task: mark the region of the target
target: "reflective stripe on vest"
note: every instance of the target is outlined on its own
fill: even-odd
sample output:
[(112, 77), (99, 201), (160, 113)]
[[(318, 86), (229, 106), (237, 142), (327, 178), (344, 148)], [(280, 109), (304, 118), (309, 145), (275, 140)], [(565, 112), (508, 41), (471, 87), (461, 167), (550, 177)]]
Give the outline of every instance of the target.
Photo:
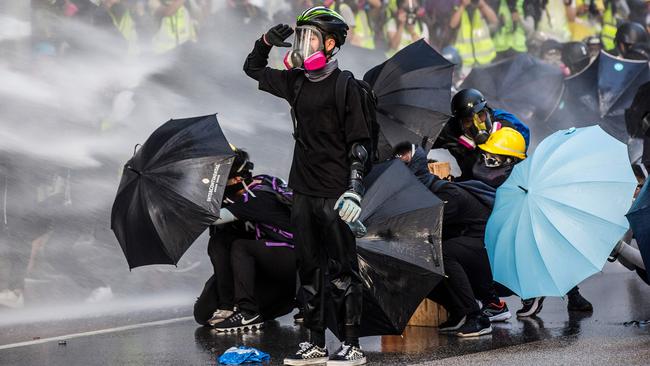
[[(512, 49), (518, 52), (527, 52), (526, 37), (524, 30), (519, 24), (514, 24), (512, 18), (511, 12), (506, 0), (501, 0), (498, 11), (498, 15), (504, 22), (493, 38), (495, 48), (498, 53)], [(517, 0), (517, 8), (520, 15), (524, 12), (519, 12), (520, 8), (520, 5), (524, 4), (522, 0)]]
[(153, 39), (153, 51), (160, 54), (169, 51), (186, 42), (191, 41), (196, 41), (196, 36), (193, 24), (188, 11), (185, 6), (181, 6), (173, 15), (162, 18), (160, 28)]
[(611, 4), (608, 4), (607, 8), (603, 15), (603, 25), (601, 35), (601, 39), (604, 50), (609, 51), (613, 50), (616, 46), (614, 41), (617, 31), (616, 20), (614, 16)]
[(126, 10), (122, 16), (119, 21), (118, 21), (113, 13), (109, 10), (108, 12), (115, 26), (119, 31), (127, 42), (128, 48), (127, 53), (130, 55), (135, 55), (139, 53), (138, 40), (135, 24), (130, 14), (130, 10)]
[(496, 56), (496, 52), (493, 41), (490, 35), (488, 26), (481, 16), (480, 10), (475, 9), (471, 23), (466, 9), (462, 14), (460, 28), (457, 37), (455, 45), (463, 61), (463, 66), (471, 66), (477, 64), (489, 64)]

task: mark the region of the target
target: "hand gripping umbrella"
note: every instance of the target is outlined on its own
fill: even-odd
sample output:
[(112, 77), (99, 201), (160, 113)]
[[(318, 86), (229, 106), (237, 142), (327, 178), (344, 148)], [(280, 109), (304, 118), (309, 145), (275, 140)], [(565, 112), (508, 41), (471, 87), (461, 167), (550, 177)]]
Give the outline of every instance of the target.
[(393, 146), (406, 140), (420, 145), (426, 150), (430, 149), (447, 120), (450, 106), (453, 65), (421, 39), (402, 49), (387, 61), (367, 72), (364, 78), (373, 88), (377, 97), (377, 119), (380, 129), (378, 152), (380, 161), (389, 157)]
[(495, 281), (504, 285), (523, 298), (543, 296), (561, 296), (587, 277), (601, 270), (611, 251), (628, 228), (628, 224), (624, 216), (631, 204), (636, 185), (636, 180), (627, 157), (626, 146), (613, 138), (597, 126), (558, 131), (541, 142), (532, 156), (515, 166), (511, 175), (497, 191), (495, 206), (488, 222), (485, 237), (486, 247)]
[(171, 120), (157, 129), (126, 164), (112, 209), (111, 226), (122, 248), (130, 268), (152, 264), (176, 264), (184, 253), (202, 232), (218, 218), (223, 193), (234, 154), (219, 125), (215, 115)]
[[(413, 313), (430, 291), (436, 286), (443, 276), (441, 241), (442, 217), (443, 203), (421, 183), (417, 179), (401, 161), (394, 160), (375, 165), (366, 180), (370, 185), (362, 203), (363, 210), (361, 218), (367, 227), (368, 235), (362, 239), (357, 239), (357, 251), (360, 275), (363, 283), (363, 311), (361, 321), (361, 336), (396, 334), (401, 334)], [(335, 303), (328, 308), (335, 310), (328, 316), (328, 326), (336, 335), (341, 334), (342, 323), (336, 319), (344, 319), (342, 313), (337, 313), (336, 309), (343, 312), (343, 305), (336, 303), (334, 295), (329, 298)]]
[(486, 67), (474, 68), (463, 82), (460, 89), (473, 88), (480, 90), (486, 98), (490, 107), (506, 110), (524, 121), (532, 130), (531, 136), (544, 135), (546, 130), (544, 126), (550, 114), (559, 105), (564, 85), (564, 77), (560, 69), (544, 62), (527, 54), (520, 54), (513, 57)]
[(597, 59), (582, 72), (571, 77), (566, 80), (566, 88), (562, 102), (556, 111), (557, 115), (549, 119), (549, 124), (557, 129), (567, 128), (573, 126), (582, 127), (595, 124), (600, 125), (605, 131), (626, 144), (629, 138), (625, 121), (625, 110), (631, 106), (633, 99), (639, 88), (643, 83), (650, 81), (650, 69), (647, 61), (625, 60), (617, 58), (602, 51)]

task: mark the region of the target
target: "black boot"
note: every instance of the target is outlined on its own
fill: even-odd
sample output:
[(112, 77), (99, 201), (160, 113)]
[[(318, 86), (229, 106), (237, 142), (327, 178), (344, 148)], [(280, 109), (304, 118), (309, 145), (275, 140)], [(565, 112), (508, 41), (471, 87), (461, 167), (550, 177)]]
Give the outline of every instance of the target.
[(570, 311), (593, 312), (593, 308), (592, 304), (582, 296), (579, 292), (577, 288), (573, 288), (568, 294), (568, 302), (567, 309)]

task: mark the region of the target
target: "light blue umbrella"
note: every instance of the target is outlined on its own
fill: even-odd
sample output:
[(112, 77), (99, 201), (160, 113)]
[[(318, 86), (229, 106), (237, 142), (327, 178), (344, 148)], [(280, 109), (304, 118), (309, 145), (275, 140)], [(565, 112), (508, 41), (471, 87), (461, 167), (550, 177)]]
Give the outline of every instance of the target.
[(524, 299), (540, 296), (562, 296), (584, 279), (601, 270), (612, 249), (629, 227), (625, 215), (631, 205), (634, 191), (637, 183), (629, 162), (626, 145), (607, 134), (598, 126), (558, 131), (542, 141), (532, 156), (515, 166), (511, 175), (497, 191), (495, 206), (486, 228), (485, 242), (495, 280), (509, 288)]

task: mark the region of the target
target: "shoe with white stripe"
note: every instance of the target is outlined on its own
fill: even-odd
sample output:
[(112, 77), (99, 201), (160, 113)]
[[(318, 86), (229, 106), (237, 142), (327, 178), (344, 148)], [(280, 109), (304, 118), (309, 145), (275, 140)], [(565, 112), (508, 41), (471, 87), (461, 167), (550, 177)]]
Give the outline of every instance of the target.
[(260, 314), (250, 314), (242, 311), (238, 311), (223, 321), (219, 323), (215, 324), (214, 329), (218, 332), (234, 332), (250, 330), (252, 331), (256, 330), (260, 330), (263, 326), (264, 322)]
[(360, 347), (350, 345), (343, 343), (340, 348), (335, 354), (331, 356), (327, 363), (328, 366), (351, 365), (362, 365), (366, 364), (366, 358)]
[(284, 365), (307, 365), (324, 364), (328, 362), (329, 356), (327, 349), (324, 347), (322, 348), (316, 345), (309, 342), (303, 342), (299, 344), (299, 350), (294, 354), (285, 358), (283, 362)]

